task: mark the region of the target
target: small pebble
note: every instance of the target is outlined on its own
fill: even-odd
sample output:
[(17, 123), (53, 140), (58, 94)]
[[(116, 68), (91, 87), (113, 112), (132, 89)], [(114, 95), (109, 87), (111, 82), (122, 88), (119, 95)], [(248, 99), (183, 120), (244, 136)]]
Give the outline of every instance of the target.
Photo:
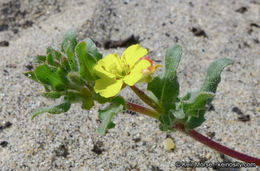
[(147, 138), (146, 141), (148, 142), (150, 142), (154, 139), (150, 138)]
[(211, 157), (211, 154), (209, 153), (206, 154), (206, 158), (208, 161)]
[(9, 42), (7, 41), (1, 41), (0, 44), (1, 47), (8, 47), (9, 46)]
[(12, 123), (8, 121), (7, 121), (4, 126), (6, 127), (4, 128), (8, 128), (12, 126)]
[(238, 107), (234, 107), (233, 106), (232, 111), (240, 115), (243, 115), (243, 113)]
[(163, 141), (164, 149), (168, 151), (169, 151), (174, 149), (175, 145), (172, 139), (171, 138), (167, 138)]
[(244, 13), (248, 10), (247, 7), (243, 7), (245, 6), (241, 7), (240, 8), (235, 11), (242, 14)]
[(8, 143), (7, 141), (4, 141), (0, 142), (0, 144), (1, 147), (5, 147), (9, 144)]
[(207, 133), (207, 137), (208, 135), (211, 139), (214, 138), (215, 134), (217, 133), (213, 132), (207, 132), (206, 135)]
[(243, 121), (243, 122), (250, 121), (250, 115), (242, 115), (238, 117), (238, 120)]

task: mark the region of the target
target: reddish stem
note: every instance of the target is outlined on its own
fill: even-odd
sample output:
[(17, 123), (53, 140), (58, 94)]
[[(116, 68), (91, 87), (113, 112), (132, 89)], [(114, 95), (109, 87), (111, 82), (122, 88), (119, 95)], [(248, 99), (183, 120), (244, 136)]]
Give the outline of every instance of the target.
[(135, 86), (130, 86), (130, 87), (140, 99), (148, 105), (152, 107), (154, 109), (159, 112), (161, 111), (160, 106), (147, 95), (141, 90), (139, 89)]
[[(242, 161), (250, 163), (254, 163), (258, 166), (260, 166), (260, 159), (249, 156), (236, 151), (226, 147), (206, 137), (198, 132), (194, 130), (186, 131), (183, 124), (179, 124), (174, 127), (175, 128), (181, 131), (190, 136), (196, 140), (219, 152), (227, 155)], [(159, 116), (158, 112), (152, 110), (147, 108), (133, 103), (127, 102), (127, 109), (144, 114), (145, 115), (158, 119), (159, 117)]]
[(252, 157), (242, 153), (236, 151), (226, 147), (222, 145), (217, 143), (201, 134), (198, 132), (194, 130), (186, 131), (183, 125), (178, 125), (175, 127), (193, 138), (198, 141), (219, 152), (227, 155), (242, 161), (250, 163), (254, 163), (259, 166), (260, 166), (260, 159)]
[(159, 118), (158, 112), (155, 111), (139, 105), (129, 102), (127, 102), (127, 109), (130, 110), (141, 113), (148, 116), (152, 117), (156, 119), (160, 119)]

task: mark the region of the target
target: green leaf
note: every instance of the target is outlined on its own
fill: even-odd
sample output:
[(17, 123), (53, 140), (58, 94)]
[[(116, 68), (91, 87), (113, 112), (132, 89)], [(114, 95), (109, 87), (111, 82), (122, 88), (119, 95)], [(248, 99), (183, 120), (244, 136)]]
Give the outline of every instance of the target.
[(24, 73), (25, 76), (37, 82), (39, 82), (39, 81), (36, 76), (34, 72), (33, 71), (29, 71), (29, 72)]
[(80, 73), (81, 77), (85, 79), (87, 81), (94, 81), (95, 79), (93, 72), (93, 68), (95, 65), (97, 61), (96, 60), (93, 56), (89, 55), (87, 51), (87, 46), (85, 42), (83, 41), (77, 45), (76, 50), (77, 55), (79, 60), (80, 68)]
[(188, 118), (185, 123), (185, 129), (190, 130), (191, 130), (199, 126), (205, 121), (204, 114), (205, 113), (200, 113), (198, 117), (188, 116)]
[(83, 99), (82, 104), (81, 108), (82, 106), (82, 109), (90, 110), (94, 105), (94, 102), (92, 98), (88, 97), (90, 98)]
[(215, 93), (218, 85), (221, 80), (221, 76), (220, 75), (223, 69), (228, 65), (232, 64), (232, 60), (230, 59), (223, 58), (216, 61), (211, 64), (207, 72), (207, 75), (202, 87), (201, 90), (202, 91)]
[(63, 56), (61, 59), (60, 66), (60, 68), (62, 72), (67, 74), (68, 73), (71, 71), (70, 65), (68, 59), (67, 58)]
[(37, 65), (35, 66), (39, 65), (44, 64), (46, 60), (46, 56), (38, 55), (36, 56), (35, 56), (33, 61), (34, 65)]
[(38, 115), (42, 113), (49, 112), (47, 113), (54, 114), (58, 114), (66, 112), (70, 109), (71, 104), (67, 101), (64, 101), (64, 102), (56, 106), (44, 108), (39, 109), (35, 110), (32, 114), (32, 116), (33, 114), (32, 119), (36, 117)]
[(78, 65), (77, 60), (73, 49), (73, 52), (72, 49), (68, 47), (67, 50), (67, 54), (69, 61), (70, 67), (71, 67), (73, 71), (78, 71)]
[(94, 106), (94, 101), (93, 101), (91, 92), (85, 88), (82, 88), (81, 91), (68, 91), (66, 97), (65, 95), (64, 99), (67, 100), (72, 103), (78, 102), (82, 102), (82, 109), (88, 109), (86, 110), (92, 109), (90, 108)]
[(183, 110), (181, 109), (179, 110), (170, 110), (170, 111), (174, 116), (175, 118), (181, 120), (185, 118), (185, 114)]
[(38, 66), (35, 70), (35, 74), (38, 80), (44, 84), (46, 84), (51, 85), (54, 90), (59, 91), (65, 90), (67, 87), (67, 85), (65, 84), (63, 79), (58, 72), (56, 68), (51, 68), (46, 65), (46, 64), (42, 64), (44, 65)]
[(76, 72), (69, 72), (68, 75), (68, 79), (69, 77), (70, 81), (79, 86), (84, 86), (85, 84), (84, 80), (82, 80), (82, 79), (78, 73)]
[(179, 93), (179, 85), (176, 73), (177, 68), (181, 59), (182, 51), (181, 47), (179, 45), (174, 45), (167, 50), (165, 58), (165, 70), (164, 77), (160, 77), (158, 76), (153, 79), (148, 85), (147, 89), (153, 92), (155, 96), (159, 99), (160, 104), (164, 109), (164, 113), (169, 113), (167, 112), (171, 109), (175, 109), (175, 103), (177, 99), (177, 97)]
[(79, 102), (83, 101), (82, 100), (82, 94), (81, 96), (80, 92), (72, 90), (70, 90), (70, 92), (69, 90), (64, 98), (66, 100), (72, 103)]
[(117, 113), (125, 109), (125, 102), (123, 98), (119, 96), (117, 96), (112, 100), (110, 105), (104, 110), (99, 110), (99, 114), (98, 117), (101, 121), (102, 122), (100, 126), (97, 128), (97, 132), (101, 135), (104, 135), (107, 131), (109, 129), (114, 127), (115, 125), (112, 121), (112, 119), (116, 113)]
[(55, 67), (59, 66), (59, 63), (56, 61), (55, 60), (52, 54), (50, 52), (47, 56), (47, 63), (52, 66), (56, 66)]
[(162, 114), (159, 116), (159, 120), (160, 122), (159, 127), (161, 131), (166, 131), (170, 129), (171, 129), (174, 124), (175, 120), (175, 118), (171, 112), (167, 113), (169, 114)]
[(148, 85), (147, 88), (147, 90), (150, 90), (158, 99), (159, 100), (160, 100), (162, 92), (161, 86), (162, 86), (163, 81), (161, 77), (160, 76), (156, 76)]
[(150, 91), (146, 91), (145, 93), (146, 93), (148, 97), (152, 99), (155, 103), (159, 104), (159, 102), (158, 98), (154, 95), (155, 94)]
[(70, 48), (72, 51), (73, 53), (75, 50), (75, 48), (77, 44), (76, 36), (73, 30), (74, 29), (71, 29), (67, 31), (63, 37), (63, 39), (61, 45), (61, 51), (64, 53), (66, 53), (68, 48)]
[(55, 99), (60, 98), (63, 94), (64, 93), (53, 91), (49, 92), (44, 92), (42, 95), (47, 98)]
[(47, 50), (47, 55), (51, 54), (51, 55), (53, 59), (54, 61), (55, 59), (55, 62), (59, 63), (60, 59), (61, 61), (62, 54), (51, 47), (48, 47)]
[(102, 59), (102, 55), (98, 50), (96, 46), (92, 40), (88, 38), (87, 37), (84, 41), (86, 44), (86, 49), (87, 53), (96, 59), (97, 62), (99, 60)]
[(184, 111), (186, 118), (185, 124), (185, 128), (189, 130), (193, 129), (201, 125), (205, 120), (204, 115), (207, 109), (206, 106), (207, 101), (212, 98), (213, 98), (214, 94), (215, 93), (209, 92), (188, 92), (181, 100), (182, 110)]
[(165, 60), (165, 65), (166, 69), (165, 74), (167, 77), (174, 77), (172, 76), (176, 75), (176, 71), (178, 67), (182, 54), (182, 49), (180, 45), (173, 45), (172, 47), (168, 48), (166, 53)]
[(85, 88), (82, 88), (80, 92), (82, 96), (82, 107), (81, 105), (82, 109), (90, 110), (88, 109), (90, 109), (94, 106), (94, 102), (93, 99), (92, 94), (89, 89)]
[(75, 34), (73, 30), (68, 30), (63, 37), (63, 40), (61, 46), (61, 50), (62, 52), (67, 54), (70, 65), (73, 71), (78, 71), (78, 67), (77, 60), (75, 54), (75, 49), (77, 45), (76, 35)]
[(190, 98), (186, 101), (182, 101), (182, 104), (184, 113), (190, 116), (199, 117), (199, 115), (206, 112), (206, 104), (208, 100), (209, 99), (214, 97), (214, 94), (210, 92), (194, 92), (193, 94), (192, 92)]
[(110, 101), (112, 99), (110, 98), (105, 98), (98, 94), (93, 90), (92, 89), (92, 93), (93, 99), (97, 101), (98, 103), (103, 104)]

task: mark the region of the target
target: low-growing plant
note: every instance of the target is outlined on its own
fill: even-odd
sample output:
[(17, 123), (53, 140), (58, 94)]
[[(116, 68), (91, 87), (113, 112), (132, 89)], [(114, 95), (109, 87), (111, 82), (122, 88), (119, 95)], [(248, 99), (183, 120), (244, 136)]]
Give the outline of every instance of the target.
[[(165, 57), (165, 64), (164, 73), (153, 78), (153, 74), (157, 68), (162, 66), (157, 64), (155, 65), (151, 59), (146, 56), (147, 50), (136, 44), (129, 47), (123, 52), (121, 58), (116, 54), (110, 54), (103, 58), (92, 40), (88, 38), (78, 43), (74, 32), (71, 30), (64, 35), (61, 45), (61, 52), (49, 47), (46, 56), (36, 56), (34, 59), (34, 70), (25, 73), (25, 76), (43, 85), (45, 89), (43, 96), (48, 98), (55, 99), (61, 98), (64, 100), (60, 104), (45, 108), (41, 108), (33, 112), (33, 118), (42, 113), (58, 114), (66, 112), (70, 109), (72, 103), (81, 103), (82, 109), (90, 110), (96, 103), (110, 103), (105, 109), (99, 111), (98, 118), (102, 121), (97, 130), (100, 135), (104, 135), (110, 129), (114, 127), (113, 118), (118, 113), (124, 110), (128, 110), (135, 111), (153, 118), (159, 120), (159, 128), (163, 131), (168, 131), (179, 130), (183, 132), (204, 144), (222, 153), (243, 161), (260, 165), (260, 159), (255, 158), (235, 151), (219, 144), (195, 131), (194, 129), (200, 126), (205, 120), (204, 116), (216, 92), (219, 83), (221, 79), (221, 71), (228, 65), (232, 64), (232, 60), (224, 58), (217, 60), (210, 65), (204, 82), (200, 90), (189, 92), (183, 97), (179, 97), (179, 85), (176, 71), (180, 61), (182, 53), (182, 48), (178, 45), (174, 45), (167, 49)], [(148, 108), (131, 102), (127, 102), (123, 97), (118, 95), (121, 89), (129, 86), (139, 98), (151, 108)], [(147, 82), (147, 91), (141, 90), (134, 85), (140, 82)]]

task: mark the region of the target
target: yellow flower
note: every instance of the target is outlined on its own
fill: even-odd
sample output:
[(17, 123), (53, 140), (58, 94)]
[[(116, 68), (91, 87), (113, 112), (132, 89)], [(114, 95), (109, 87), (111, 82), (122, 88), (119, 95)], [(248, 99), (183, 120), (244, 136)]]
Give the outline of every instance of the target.
[(155, 68), (153, 67), (150, 58), (144, 57), (147, 53), (147, 50), (143, 48), (139, 45), (132, 45), (126, 49), (123, 53), (121, 58), (116, 54), (109, 54), (104, 58), (98, 61), (94, 68), (94, 73), (101, 79), (96, 80), (95, 83), (94, 90), (102, 96), (107, 98), (114, 96), (126, 85), (132, 86), (140, 80), (143, 76), (147, 74), (147, 70), (152, 73), (154, 72)]

